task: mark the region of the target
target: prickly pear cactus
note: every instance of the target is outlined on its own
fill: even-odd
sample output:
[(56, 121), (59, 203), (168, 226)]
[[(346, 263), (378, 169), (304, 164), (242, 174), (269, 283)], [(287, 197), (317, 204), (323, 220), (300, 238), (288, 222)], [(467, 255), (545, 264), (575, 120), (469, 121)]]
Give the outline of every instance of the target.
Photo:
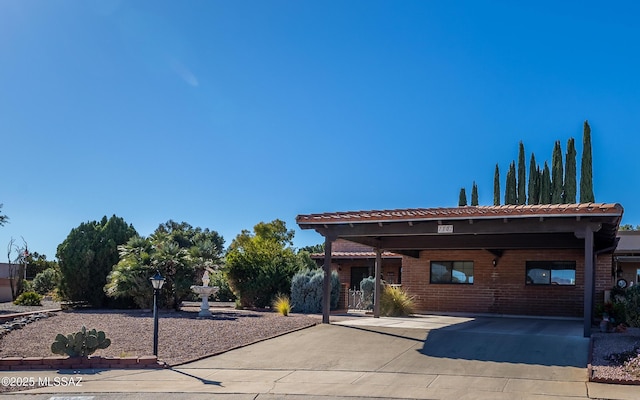
[(97, 331), (93, 329), (89, 331), (83, 326), (81, 330), (78, 332), (66, 335), (58, 334), (51, 346), (51, 350), (53, 354), (67, 355), (71, 357), (79, 356), (84, 357), (88, 356), (97, 350), (107, 348), (111, 343), (110, 339), (106, 338), (106, 334), (102, 331)]

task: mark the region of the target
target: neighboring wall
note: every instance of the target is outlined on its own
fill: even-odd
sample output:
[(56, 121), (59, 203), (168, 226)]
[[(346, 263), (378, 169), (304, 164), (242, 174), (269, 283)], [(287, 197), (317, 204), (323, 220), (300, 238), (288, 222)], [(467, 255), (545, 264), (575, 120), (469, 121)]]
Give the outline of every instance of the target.
[[(403, 257), (402, 286), (414, 297), (419, 311), (446, 312), (463, 312), (526, 315), (583, 317), (584, 267), (584, 250), (580, 249), (559, 250), (555, 249), (542, 249), (540, 250), (506, 250), (497, 262), (497, 267), (493, 266), (494, 255), (485, 250), (430, 250), (422, 251), (419, 258)], [(576, 282), (574, 286), (556, 285), (542, 286), (526, 285), (526, 261), (576, 261)], [(430, 284), (430, 262), (432, 261), (474, 261), (474, 284)], [(611, 286), (611, 255), (600, 255), (597, 264), (594, 299), (596, 303), (602, 302), (604, 290)]]

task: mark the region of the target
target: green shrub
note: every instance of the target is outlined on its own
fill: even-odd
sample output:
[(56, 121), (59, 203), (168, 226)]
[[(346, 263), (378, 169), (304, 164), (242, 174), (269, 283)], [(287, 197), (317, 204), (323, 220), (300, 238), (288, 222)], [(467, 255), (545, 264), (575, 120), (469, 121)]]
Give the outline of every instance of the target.
[(32, 286), (34, 291), (39, 294), (44, 295), (52, 291), (57, 285), (58, 280), (58, 276), (57, 271), (53, 268), (49, 268), (41, 272), (36, 275), (32, 282)]
[(360, 283), (360, 289), (363, 293), (363, 302), (365, 306), (365, 309), (372, 309), (373, 307), (374, 294), (375, 284), (375, 279), (372, 277), (368, 277), (363, 279)]
[[(295, 274), (292, 279), (291, 290), (291, 296), (292, 306), (295, 311), (306, 313), (318, 313), (322, 311), (323, 286), (324, 276), (324, 272), (322, 268), (312, 269), (313, 270), (306, 269)], [(338, 275), (336, 271), (332, 271), (331, 280), (331, 290), (330, 309), (336, 309), (339, 300), (340, 284)]]
[(110, 346), (111, 342), (106, 336), (105, 332), (94, 329), (87, 331), (86, 327), (83, 326), (79, 332), (66, 335), (58, 334), (51, 346), (51, 350), (53, 354), (67, 355), (71, 357), (85, 357), (90, 355), (99, 349), (104, 349)]
[(288, 316), (288, 315), (291, 311), (291, 305), (290, 300), (287, 296), (280, 294), (276, 296), (276, 297), (273, 304), (273, 309), (280, 314), (284, 316)]
[(625, 321), (629, 326), (634, 327), (640, 327), (640, 285), (635, 285), (625, 290)]
[(385, 316), (397, 317), (400, 316), (407, 316), (415, 312), (415, 307), (413, 298), (406, 293), (401, 287), (393, 286), (385, 286), (382, 292), (380, 308), (381, 306), (381, 314)]
[(25, 292), (20, 295), (14, 300), (14, 304), (18, 305), (27, 306), (41, 306), (41, 302), (42, 298), (39, 294), (32, 291), (28, 291), (30, 292)]
[(236, 297), (230, 287), (229, 282), (226, 276), (222, 270), (216, 270), (210, 274), (210, 286), (215, 286), (219, 287), (219, 289), (215, 296), (215, 301), (228, 302), (232, 302), (236, 300)]

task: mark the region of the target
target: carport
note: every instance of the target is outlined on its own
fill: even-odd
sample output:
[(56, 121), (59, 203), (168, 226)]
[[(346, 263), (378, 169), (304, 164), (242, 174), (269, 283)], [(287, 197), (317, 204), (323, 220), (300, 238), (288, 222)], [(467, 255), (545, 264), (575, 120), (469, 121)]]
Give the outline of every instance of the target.
[[(408, 260), (419, 259), (422, 252), (429, 250), (481, 250), (491, 255), (495, 268), (506, 251), (538, 249), (540, 253), (565, 250), (575, 252), (577, 248), (583, 256), (579, 261), (584, 267), (584, 272), (577, 287), (581, 287), (585, 338), (590, 335), (595, 295), (600, 303), (604, 289), (611, 286), (611, 255), (616, 245), (616, 235), (623, 213), (622, 205), (616, 204), (589, 203), (579, 204), (502, 206), (481, 206), (446, 208), (431, 208), (322, 213), (297, 216), (296, 220), (301, 229), (313, 229), (325, 237), (323, 323), (329, 323), (329, 303), (331, 258), (332, 242), (339, 238), (370, 246), (376, 250), (376, 291), (380, 288), (381, 251), (390, 251), (401, 255)], [(375, 295), (374, 316), (379, 318), (380, 312), (379, 294)]]

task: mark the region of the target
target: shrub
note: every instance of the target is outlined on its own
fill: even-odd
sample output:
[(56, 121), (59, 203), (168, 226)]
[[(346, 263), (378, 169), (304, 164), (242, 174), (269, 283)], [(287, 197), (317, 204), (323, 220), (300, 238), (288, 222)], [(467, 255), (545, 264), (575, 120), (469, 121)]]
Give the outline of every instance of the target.
[(626, 322), (629, 326), (636, 327), (640, 327), (640, 285), (635, 285), (627, 289), (626, 288), (625, 299), (625, 318)]
[(385, 316), (397, 317), (400, 316), (407, 316), (413, 313), (415, 309), (413, 298), (406, 293), (401, 287), (393, 286), (385, 286), (382, 292), (380, 308), (381, 306), (381, 314)]
[[(295, 311), (306, 313), (318, 313), (322, 311), (323, 284), (324, 278), (324, 271), (320, 268), (311, 270), (306, 269), (294, 275), (292, 279), (291, 290), (291, 298), (292, 306)], [(332, 271), (331, 282), (331, 293), (330, 308), (335, 309), (337, 306), (339, 298), (340, 286), (339, 278), (337, 272)]]
[(276, 297), (273, 304), (273, 309), (280, 314), (284, 316), (288, 316), (288, 315), (291, 311), (291, 305), (290, 300), (287, 296), (280, 294), (276, 296)]
[(32, 286), (34, 291), (39, 294), (44, 295), (50, 292), (57, 286), (58, 278), (58, 274), (54, 268), (49, 268), (41, 272), (36, 275), (32, 282)]
[(232, 302), (236, 300), (236, 297), (230, 287), (229, 282), (226, 276), (223, 271), (219, 270), (215, 270), (210, 276), (211, 281), (209, 285), (219, 287), (219, 289), (215, 296), (215, 301), (228, 302)]
[(363, 279), (360, 283), (360, 289), (363, 293), (363, 302), (366, 306), (365, 308), (371, 309), (373, 307), (373, 303), (375, 283), (375, 279), (373, 277), (369, 277)]
[(105, 332), (94, 329), (87, 331), (86, 327), (83, 326), (79, 332), (66, 335), (58, 334), (51, 346), (51, 350), (53, 354), (67, 355), (71, 357), (85, 357), (90, 355), (99, 349), (104, 349), (110, 346), (111, 342), (106, 336)]
[(18, 305), (27, 306), (41, 306), (41, 302), (42, 298), (38, 293), (31, 291), (25, 292), (20, 295), (14, 300), (14, 304)]

